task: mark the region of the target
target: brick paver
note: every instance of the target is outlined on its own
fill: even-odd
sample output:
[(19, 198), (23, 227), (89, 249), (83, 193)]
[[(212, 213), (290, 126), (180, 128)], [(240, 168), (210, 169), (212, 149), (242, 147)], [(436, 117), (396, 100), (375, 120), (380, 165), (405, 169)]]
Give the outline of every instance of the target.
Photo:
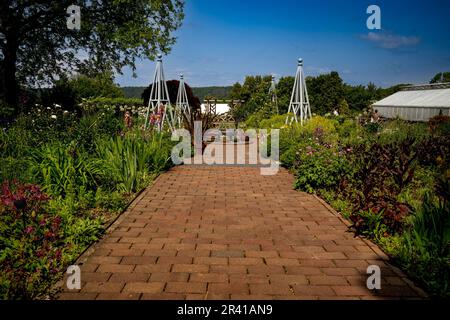
[[(375, 246), (366, 240), (355, 238), (341, 218), (316, 197), (292, 189), (293, 176), (283, 169), (275, 176), (261, 176), (258, 167), (184, 165), (176, 167), (161, 175), (152, 186), (145, 190), (113, 225), (105, 237), (84, 254), (80, 259), (82, 286), (81, 290), (63, 290), (60, 299), (345, 299), (412, 298), (423, 297), (424, 293), (416, 287), (396, 268), (390, 265), (386, 256)], [(366, 289), (366, 268), (373, 264), (380, 265), (382, 274), (382, 288), (378, 293)]]

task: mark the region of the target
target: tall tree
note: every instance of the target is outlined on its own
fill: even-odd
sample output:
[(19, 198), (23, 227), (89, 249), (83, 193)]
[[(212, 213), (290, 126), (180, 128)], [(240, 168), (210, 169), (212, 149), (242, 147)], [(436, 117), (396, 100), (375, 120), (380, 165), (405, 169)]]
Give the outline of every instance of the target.
[[(14, 0), (1, 0), (0, 5), (0, 65), (2, 90), (6, 103), (16, 106), (18, 101), (18, 91), (20, 85), (36, 85), (44, 83), (52, 83), (55, 79), (76, 71), (89, 75), (89, 72), (119, 71), (126, 65), (131, 66), (134, 72), (136, 68), (135, 62), (137, 58), (145, 58), (153, 59), (158, 52), (168, 53), (175, 40), (172, 34), (181, 24), (183, 17), (183, 0)], [(78, 5), (81, 10), (81, 30), (67, 28), (67, 8), (72, 5)]]
[(316, 77), (307, 77), (306, 80), (311, 106), (311, 110), (313, 113), (322, 114), (333, 111), (333, 109), (337, 108), (339, 104), (344, 98), (344, 89), (343, 82), (338, 73), (338, 72), (333, 71), (328, 74), (322, 74)]
[(244, 101), (239, 107), (232, 110), (231, 111), (234, 117), (238, 121), (243, 121), (250, 115), (264, 107), (269, 100), (268, 92), (271, 81), (271, 76), (262, 76), (259, 75), (255, 76), (247, 76), (242, 87), (237, 82), (232, 88), (229, 97), (232, 99), (239, 99)]

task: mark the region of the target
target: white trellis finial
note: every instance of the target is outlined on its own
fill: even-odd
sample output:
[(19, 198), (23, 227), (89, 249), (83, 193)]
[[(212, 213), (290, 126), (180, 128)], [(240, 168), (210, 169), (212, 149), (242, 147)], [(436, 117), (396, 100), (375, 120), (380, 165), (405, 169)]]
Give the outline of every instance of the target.
[[(299, 58), (298, 63), (294, 84), (292, 92), (288, 111), (288, 115), (286, 118), (286, 124), (294, 122), (298, 122), (299, 117), (301, 125), (309, 118), (311, 118), (311, 113), (308, 94), (304, 75), (303, 68), (303, 59)], [(293, 113), (292, 117), (289, 113)]]

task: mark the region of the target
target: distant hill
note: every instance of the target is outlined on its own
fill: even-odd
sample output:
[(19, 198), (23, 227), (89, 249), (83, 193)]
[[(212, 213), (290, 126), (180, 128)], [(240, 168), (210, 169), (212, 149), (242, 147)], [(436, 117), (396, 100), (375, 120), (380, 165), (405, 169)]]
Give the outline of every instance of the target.
[[(223, 99), (227, 98), (231, 89), (231, 86), (213, 86), (209, 87), (193, 87), (192, 89), (195, 96), (202, 100), (207, 96), (212, 96), (219, 99)], [(141, 98), (142, 93), (146, 87), (121, 87), (122, 90), (126, 98)]]
[(121, 87), (122, 90), (126, 98), (141, 98), (141, 95), (146, 87)]
[(210, 87), (194, 87), (192, 88), (193, 92), (193, 94), (199, 98), (201, 100), (203, 100), (206, 96), (210, 96), (214, 97), (218, 99), (224, 99), (228, 98), (228, 96), (231, 90), (231, 86), (222, 86), (224, 87), (217, 86), (214, 86)]

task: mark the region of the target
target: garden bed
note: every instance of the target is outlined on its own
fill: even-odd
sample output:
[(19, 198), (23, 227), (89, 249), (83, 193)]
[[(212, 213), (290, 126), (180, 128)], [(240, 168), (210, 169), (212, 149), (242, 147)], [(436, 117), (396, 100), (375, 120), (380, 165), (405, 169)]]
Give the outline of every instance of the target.
[(2, 254), (0, 258), (0, 298), (5, 299), (37, 299), (52, 296), (52, 285), (63, 275), (66, 267), (74, 262), (87, 247), (99, 239), (108, 227), (126, 208), (139, 192), (151, 183), (158, 174), (171, 166), (170, 151), (173, 144), (167, 134), (139, 130), (139, 123), (143, 119), (136, 118), (135, 129), (125, 128), (114, 110), (105, 110), (80, 117), (57, 106), (53, 108), (37, 108), (28, 114), (20, 116), (16, 121), (0, 133), (1, 159), (0, 179), (3, 183), (0, 199), (0, 247)]
[(298, 125), (286, 126), (281, 124), (280, 116), (275, 116), (272, 120), (264, 120), (267, 128), (281, 127), (280, 136), (280, 157), (282, 164), (295, 174), (296, 178), (294, 185), (296, 189), (320, 196), (343, 216), (350, 224), (350, 229), (357, 235), (365, 237), (374, 242), (399, 266), (418, 282), (433, 296), (448, 297), (450, 293), (450, 183), (450, 121), (446, 118), (432, 120), (429, 125), (425, 123), (411, 123), (395, 120), (380, 124), (359, 125), (354, 119), (342, 117), (314, 117), (302, 127)]

